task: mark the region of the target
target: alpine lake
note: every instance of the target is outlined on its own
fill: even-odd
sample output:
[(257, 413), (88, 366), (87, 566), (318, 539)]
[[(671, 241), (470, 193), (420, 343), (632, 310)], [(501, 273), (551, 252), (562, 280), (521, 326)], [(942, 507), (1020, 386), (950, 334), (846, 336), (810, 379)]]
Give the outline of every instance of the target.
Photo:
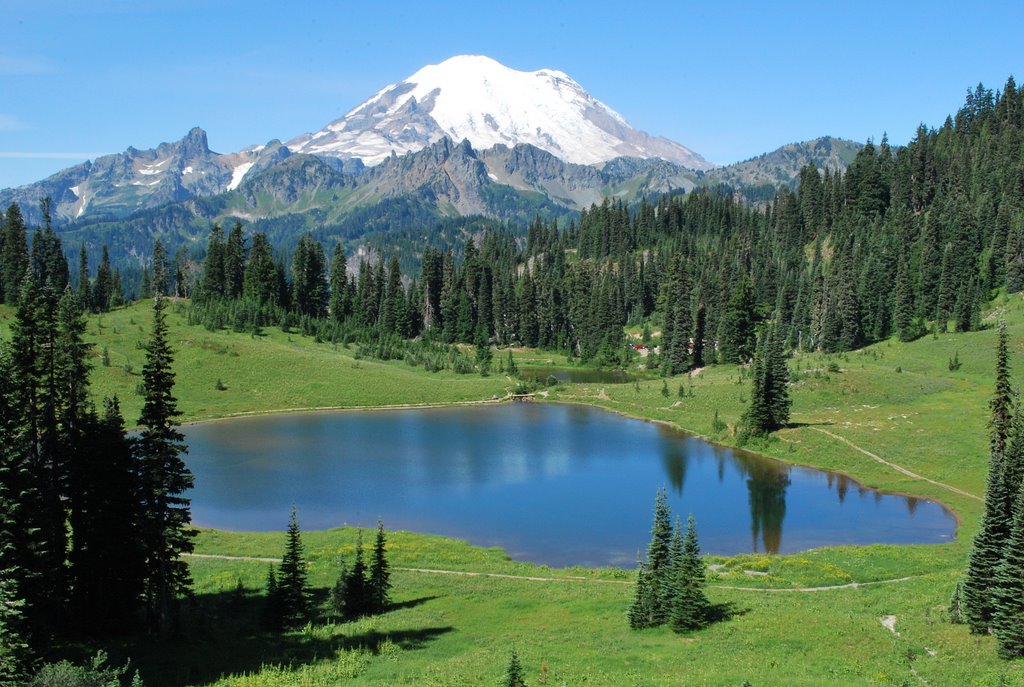
[(247, 417), (187, 426), (188, 464), (195, 476), (191, 510), (195, 525), (240, 531), (282, 531), (295, 504), (303, 530), (347, 525), (374, 528), (379, 517), (388, 530), (407, 530), (458, 537), (477, 545), (501, 547), (514, 559), (556, 566), (635, 566), (649, 539), (655, 492), (665, 486), (673, 513), (696, 518), (703, 553), (726, 555), (754, 552), (787, 553), (828, 545), (886, 543), (942, 543), (955, 537), (956, 517), (938, 502), (868, 489), (843, 475), (797, 466), (715, 445), (655, 423), (627, 418), (592, 407), (541, 403), (516, 403), (408, 410), (318, 412)]

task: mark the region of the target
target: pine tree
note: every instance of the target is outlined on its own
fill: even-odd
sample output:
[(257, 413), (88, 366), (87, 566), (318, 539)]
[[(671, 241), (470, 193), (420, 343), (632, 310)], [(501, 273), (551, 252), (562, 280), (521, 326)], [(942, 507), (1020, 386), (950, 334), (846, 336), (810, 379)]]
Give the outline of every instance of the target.
[(337, 617), (342, 618), (346, 616), (346, 597), (345, 599), (347, 581), (350, 574), (344, 557), (339, 557), (339, 568), (337, 580), (331, 590), (329, 598), (331, 613)]
[(656, 626), (664, 623), (668, 618), (668, 609), (662, 602), (666, 595), (667, 588), (671, 586), (672, 565), (671, 554), (672, 527), (670, 510), (668, 504), (667, 490), (663, 486), (656, 494), (651, 540), (648, 549), (646, 565), (651, 599), (653, 600), (651, 620), (648, 626)]
[(367, 568), (365, 562), (361, 528), (357, 534), (354, 562), (352, 567), (349, 571), (344, 586), (344, 605), (346, 617), (353, 618), (360, 617), (372, 612), (370, 597), (369, 582), (367, 576)]
[(224, 285), (224, 296), (229, 299), (239, 299), (243, 293), (244, 276), (247, 257), (247, 250), (241, 223), (236, 220), (228, 236), (224, 251), (223, 263)]
[(111, 268), (108, 246), (104, 245), (102, 251), (102, 257), (93, 286), (92, 295), (92, 308), (94, 312), (105, 312), (109, 310), (111, 306), (111, 301), (114, 293), (113, 274)]
[(774, 325), (765, 328), (760, 339), (751, 369), (753, 378), (750, 403), (742, 421), (745, 430), (754, 436), (763, 436), (784, 426), (788, 421), (791, 402), (788, 395), (788, 369), (780, 338)]
[(310, 591), (307, 580), (306, 562), (304, 558), (304, 550), (298, 523), (296, 509), (293, 504), (287, 532), (286, 548), (279, 569), (277, 584), (281, 610), (282, 626), (287, 629), (299, 628), (308, 621), (310, 614)]
[(84, 309), (90, 308), (91, 302), (91, 294), (87, 254), (84, 242), (80, 247), (79, 260), (78, 283), (78, 295), (81, 307)]
[(1006, 457), (1013, 416), (1013, 393), (1010, 385), (1006, 325), (1000, 322), (996, 353), (996, 381), (995, 392), (990, 402), (990, 456), (983, 515), (980, 529), (975, 537), (968, 561), (968, 567), (963, 586), (964, 615), (973, 633), (984, 634), (990, 630), (994, 609), (992, 579), (1002, 559), (1003, 548), (1010, 535), (1013, 517), (1007, 505), (1013, 504), (1013, 495), (1006, 480)]
[(226, 294), (226, 287), (225, 264), (227, 250), (222, 228), (216, 224), (212, 228), (208, 243), (206, 259), (204, 260), (199, 292), (195, 297), (214, 300), (224, 298)]
[(283, 619), (281, 596), (273, 564), (269, 564), (265, 597), (260, 619), (264, 628), (270, 631), (277, 631), (282, 629)]
[(0, 253), (3, 257), (2, 268), (0, 275), (5, 302), (12, 305), (17, 305), (17, 299), (20, 294), (23, 280), (29, 269), (29, 256), (25, 226), (20, 207), (12, 202), (4, 215), (3, 230), (1, 239), (2, 243)]
[[(28, 677), (34, 661), (33, 653), (28, 640), (27, 619), (25, 615), (25, 602), (17, 597), (17, 575), (15, 571), (8, 569), (0, 572), (0, 684), (7, 685), (21, 684), (24, 679)], [(7, 557), (0, 551), (0, 559)]]
[(152, 258), (152, 282), (151, 286), (152, 290), (155, 295), (167, 296), (171, 295), (169, 288), (169, 271), (167, 251), (160, 239), (155, 239)]
[(146, 351), (146, 361), (143, 368), (144, 405), (138, 423), (142, 428), (136, 441), (140, 473), (142, 512), (140, 531), (146, 558), (145, 596), (148, 625), (153, 632), (164, 634), (170, 630), (176, 617), (178, 595), (191, 591), (191, 578), (187, 564), (180, 558), (181, 554), (193, 552), (195, 531), (190, 528), (190, 500), (182, 494), (193, 486), (193, 477), (181, 457), (187, 450), (182, 433), (178, 429), (176, 399), (173, 395), (174, 375), (172, 370), (173, 356), (169, 343), (165, 311), (166, 300), (158, 297), (155, 301), (152, 332)]
[(511, 654), (509, 662), (502, 683), (502, 687), (526, 687), (525, 679), (522, 667), (515, 648), (513, 648)]
[(390, 603), (390, 591), (391, 587), (389, 563), (386, 558), (386, 543), (385, 534), (382, 522), (378, 520), (377, 529), (370, 568), (368, 581), (371, 612), (380, 613), (386, 611)]
[(999, 655), (1006, 660), (1024, 656), (1024, 487), (1017, 492), (1012, 530), (1002, 552), (1003, 558), (996, 568), (992, 588), (992, 628), (997, 639)]
[(632, 629), (643, 629), (653, 626), (656, 603), (652, 593), (650, 582), (650, 575), (645, 562), (641, 560), (638, 564), (637, 575), (633, 599), (627, 614), (629, 625)]
[(700, 553), (694, 516), (689, 515), (682, 550), (682, 556), (676, 567), (678, 591), (674, 598), (670, 613), (670, 624), (674, 631), (681, 632), (699, 629), (707, 624), (710, 604), (704, 592), (706, 572)]

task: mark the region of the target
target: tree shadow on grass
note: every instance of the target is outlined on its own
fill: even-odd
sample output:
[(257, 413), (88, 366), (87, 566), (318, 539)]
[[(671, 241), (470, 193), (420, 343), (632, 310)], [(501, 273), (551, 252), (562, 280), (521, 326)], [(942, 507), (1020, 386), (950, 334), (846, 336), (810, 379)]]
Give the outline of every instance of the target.
[[(365, 627), (358, 624), (338, 624), (332, 628), (330, 619), (313, 622), (307, 629), (283, 633), (265, 631), (260, 621), (265, 602), (263, 594), (244, 589), (212, 594), (201, 594), (183, 604), (179, 632), (165, 641), (135, 636), (101, 642), (110, 656), (111, 665), (122, 665), (130, 658), (133, 672), (137, 667), (147, 687), (180, 687), (191, 684), (208, 684), (225, 676), (259, 672), (265, 666), (286, 666), (294, 669), (321, 661), (335, 659), (343, 652), (362, 651), (377, 655), (385, 642), (409, 651), (423, 648), (436, 639), (454, 631), (454, 627), (444, 626), (388, 631), (376, 630), (360, 631)], [(70, 644), (66, 653), (81, 653), (83, 658), (95, 652), (96, 642), (87, 642), (92, 646)], [(389, 610), (415, 607), (436, 597), (423, 597), (394, 604)], [(325, 590), (315, 590), (314, 600), (327, 598)]]
[(387, 609), (388, 612), (398, 610), (413, 608), (439, 598), (441, 596), (433, 595), (397, 602), (390, 603)]
[(732, 619), (749, 613), (751, 609), (738, 607), (734, 602), (726, 602), (724, 603), (712, 603), (707, 610), (706, 618), (709, 625), (728, 621)]

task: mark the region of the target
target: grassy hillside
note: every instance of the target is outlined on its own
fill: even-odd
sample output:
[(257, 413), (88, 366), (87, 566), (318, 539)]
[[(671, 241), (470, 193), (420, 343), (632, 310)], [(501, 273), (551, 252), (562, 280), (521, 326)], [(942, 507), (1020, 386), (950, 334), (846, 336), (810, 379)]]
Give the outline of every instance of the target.
[[(689, 637), (664, 630), (631, 632), (625, 623), (631, 573), (615, 570), (556, 570), (507, 560), (501, 551), (475, 548), (449, 539), (400, 532), (391, 536), (397, 608), (381, 617), (345, 624), (324, 623), (278, 638), (260, 633), (256, 622), (268, 562), (225, 558), (192, 558), (198, 598), (190, 610), (187, 638), (167, 645), (125, 644), (112, 653), (135, 658), (149, 684), (304, 685), (350, 684), (494, 685), (514, 643), (534, 684), (573, 685), (741, 685), (906, 685), (1024, 685), (1024, 663), (997, 660), (993, 641), (944, 622), (949, 595), (962, 569), (980, 512), (987, 458), (987, 404), (993, 381), (995, 332), (991, 328), (977, 333), (931, 335), (908, 345), (891, 340), (842, 356), (798, 355), (792, 361), (793, 426), (766, 443), (747, 447), (785, 460), (842, 471), (870, 486), (941, 500), (963, 520), (957, 540), (947, 545), (832, 547), (786, 556), (757, 555), (708, 560), (721, 567), (711, 574), (711, 601), (731, 607), (735, 617)], [(171, 317), (180, 404), (188, 420), (290, 408), (410, 404), (490, 399), (512, 385), (505, 378), (432, 374), (400, 364), (357, 360), (352, 352), (269, 329), (262, 338), (185, 326), (181, 313)], [(749, 395), (750, 383), (735, 366), (720, 366), (668, 380), (669, 396), (663, 396), (661, 378), (624, 385), (559, 385), (547, 400), (600, 405), (614, 411), (666, 422), (728, 444)], [(89, 334), (97, 343), (93, 386), (98, 394), (120, 394), (129, 420), (138, 413), (136, 387), (149, 320), (146, 303), (90, 320)], [(248, 558), (279, 558), (284, 535), (203, 531), (198, 554)], [(342, 529), (305, 533), (313, 583), (323, 596), (334, 580), (337, 554), (352, 551), (354, 531)], [(987, 315), (989, 324), (1002, 316), (1009, 324), (1012, 369), (1024, 369), (1024, 302), (1016, 296)], [(504, 575), (499, 577), (418, 572), (412, 568)], [(711, 424), (716, 410), (730, 428), (716, 434)], [(111, 366), (101, 365), (102, 347), (108, 348)], [(895, 615), (895, 634), (880, 621)], [(955, 354), (962, 367), (948, 369)]]

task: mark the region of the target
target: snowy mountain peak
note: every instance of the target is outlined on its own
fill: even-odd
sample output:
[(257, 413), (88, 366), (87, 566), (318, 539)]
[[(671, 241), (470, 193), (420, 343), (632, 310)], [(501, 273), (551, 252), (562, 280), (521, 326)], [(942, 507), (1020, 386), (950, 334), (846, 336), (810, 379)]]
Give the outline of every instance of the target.
[(458, 55), (435, 65), (427, 65), (403, 81), (388, 86), (317, 133), (300, 136), (287, 144), (293, 152), (342, 157), (356, 157), (373, 166), (391, 155), (416, 151), (446, 136), (456, 141), (467, 140), (478, 150), (527, 143), (547, 151), (570, 163), (599, 164), (620, 156), (666, 159), (694, 169), (709, 169), (714, 166), (681, 144), (646, 134), (631, 127), (622, 116), (590, 95), (581, 85), (563, 72), (547, 68), (532, 72), (513, 70), (484, 55)]

